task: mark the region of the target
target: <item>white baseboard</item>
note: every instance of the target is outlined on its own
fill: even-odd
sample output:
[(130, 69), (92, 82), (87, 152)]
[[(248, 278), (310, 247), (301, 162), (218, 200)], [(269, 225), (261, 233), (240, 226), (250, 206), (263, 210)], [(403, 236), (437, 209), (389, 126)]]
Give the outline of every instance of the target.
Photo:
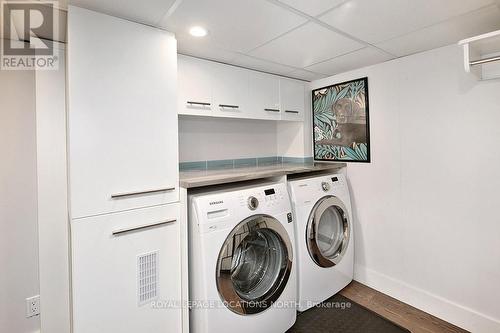
[(418, 288), (401, 281), (359, 265), (355, 265), (354, 278), (355, 280), (381, 292), (428, 313), (474, 333), (483, 333), (500, 332), (500, 320), (487, 316), (467, 307), (457, 304), (451, 301)]

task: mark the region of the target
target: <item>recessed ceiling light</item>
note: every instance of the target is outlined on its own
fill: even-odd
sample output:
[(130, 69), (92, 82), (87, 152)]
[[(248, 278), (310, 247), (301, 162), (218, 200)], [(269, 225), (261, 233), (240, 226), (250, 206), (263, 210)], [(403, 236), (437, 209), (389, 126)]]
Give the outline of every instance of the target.
[(206, 36), (208, 32), (207, 31), (206, 29), (200, 26), (193, 26), (189, 31), (192, 36), (197, 37), (202, 37)]

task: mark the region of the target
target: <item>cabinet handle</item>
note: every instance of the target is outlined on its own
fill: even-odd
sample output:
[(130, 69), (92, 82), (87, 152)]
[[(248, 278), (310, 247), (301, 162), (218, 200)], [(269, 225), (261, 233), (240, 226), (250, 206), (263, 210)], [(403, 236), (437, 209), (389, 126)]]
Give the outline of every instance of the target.
[(187, 104), (196, 105), (206, 106), (210, 106), (211, 104), (212, 103), (203, 102), (187, 101)]
[(134, 227), (116, 230), (112, 232), (113, 237), (114, 236), (119, 236), (126, 233), (137, 231), (141, 230), (146, 229), (163, 226), (164, 225), (173, 223), (177, 221), (176, 219), (170, 219), (172, 220), (167, 220), (154, 223), (150, 224), (142, 225)]
[(280, 110), (278, 109), (265, 108), (264, 110), (266, 111), (273, 112), (280, 112)]
[(289, 110), (285, 110), (286, 113), (290, 113), (299, 114), (300, 112), (299, 111)]
[(235, 105), (219, 104), (219, 107), (224, 108), (228, 108), (239, 109), (239, 106)]
[(137, 192), (133, 192), (121, 193), (113, 194), (111, 195), (111, 199), (117, 199), (132, 196), (142, 195), (149, 194), (154, 194), (163, 192), (167, 192), (175, 190), (175, 187), (171, 187), (169, 188), (165, 188), (150, 190), (141, 191)]

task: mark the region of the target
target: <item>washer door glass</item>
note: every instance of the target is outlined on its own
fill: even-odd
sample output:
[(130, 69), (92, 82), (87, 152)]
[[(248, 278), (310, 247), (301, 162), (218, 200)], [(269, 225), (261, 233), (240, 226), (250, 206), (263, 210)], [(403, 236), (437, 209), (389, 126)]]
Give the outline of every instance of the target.
[(306, 240), (310, 256), (316, 264), (322, 267), (331, 267), (339, 263), (348, 247), (350, 235), (350, 225), (346, 209), (343, 203), (338, 198), (331, 196), (320, 199), (313, 209), (310, 216), (306, 232)]
[(230, 234), (226, 240), (219, 255), (217, 266), (217, 285), (220, 296), (226, 306), (234, 312), (241, 314), (249, 314), (262, 312), (278, 299), (285, 287), (291, 271), (292, 257), (291, 243), (286, 231), (280, 222), (270, 216), (258, 215), (249, 218), (240, 223)]

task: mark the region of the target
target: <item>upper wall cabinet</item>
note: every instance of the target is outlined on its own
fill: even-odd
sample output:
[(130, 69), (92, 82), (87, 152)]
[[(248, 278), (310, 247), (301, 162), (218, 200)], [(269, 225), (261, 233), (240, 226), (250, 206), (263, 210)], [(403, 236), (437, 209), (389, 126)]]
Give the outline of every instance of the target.
[(177, 64), (176, 41), (173, 35), (161, 30), (79, 8), (71, 6), (68, 15), (68, 31), (69, 155), (71, 217), (77, 218), (156, 205), (178, 201), (178, 176), (177, 81)]
[(280, 89), (280, 79), (276, 76), (258, 72), (249, 72), (249, 86), (250, 106), (253, 111), (255, 118), (262, 119), (281, 120)]
[(250, 117), (251, 111), (248, 107), (248, 75), (247, 71), (241, 68), (229, 66), (217, 63), (214, 63), (215, 74), (213, 78), (213, 99), (215, 103), (214, 116), (246, 118)]
[(178, 55), (178, 86), (179, 90), (178, 99), (178, 110), (179, 114), (191, 115), (210, 116), (214, 107), (212, 96), (213, 81), (215, 73), (214, 64), (206, 61)]
[(304, 116), (305, 96), (305, 88), (303, 83), (293, 80), (282, 78), (280, 81), (282, 120), (303, 120)]
[(279, 120), (302, 121), (304, 116), (304, 108), (305, 84), (301, 81), (289, 79), (278, 76), (199, 59), (187, 56), (179, 55), (178, 59), (179, 67), (179, 86), (178, 113), (182, 115), (190, 115), (241, 118)]

